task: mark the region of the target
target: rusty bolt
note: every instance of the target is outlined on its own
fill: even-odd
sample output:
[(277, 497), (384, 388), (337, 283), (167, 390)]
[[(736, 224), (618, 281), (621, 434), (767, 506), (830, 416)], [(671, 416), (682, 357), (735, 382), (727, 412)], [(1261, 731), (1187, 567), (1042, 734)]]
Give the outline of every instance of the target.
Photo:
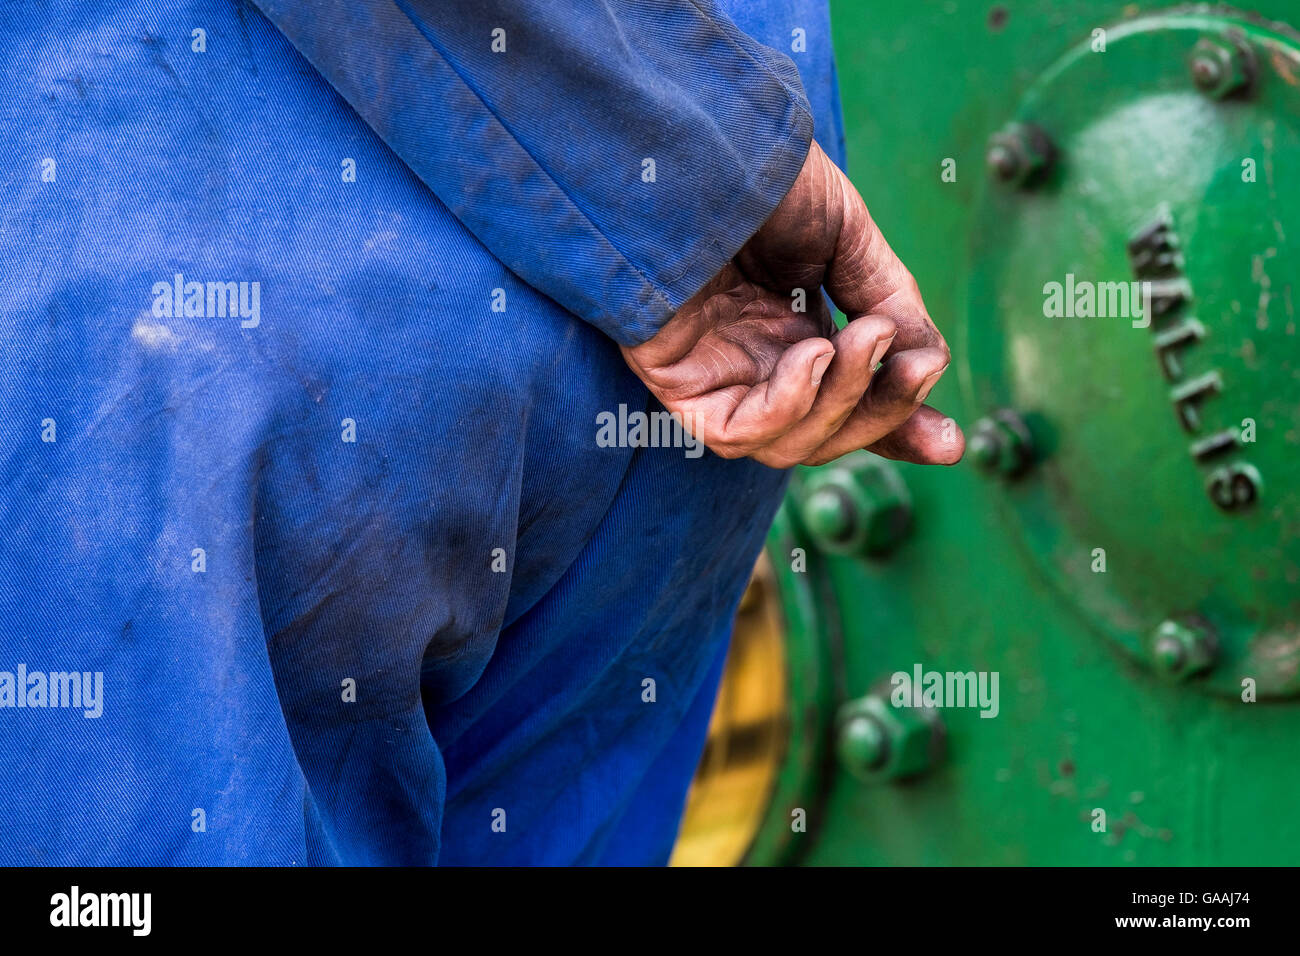
[(1256, 74), (1255, 57), (1249, 46), (1216, 36), (1206, 36), (1199, 40), (1192, 51), (1189, 63), (1192, 80), (1199, 90), (1214, 99), (1221, 99), (1246, 90), (1252, 83)]
[(986, 155), (987, 165), (991, 174), (1000, 181), (1014, 185), (1026, 185), (1041, 177), (1050, 166), (1054, 158), (1054, 149), (1050, 140), (1042, 129), (1032, 124), (1014, 122), (1009, 124), (991, 138)]

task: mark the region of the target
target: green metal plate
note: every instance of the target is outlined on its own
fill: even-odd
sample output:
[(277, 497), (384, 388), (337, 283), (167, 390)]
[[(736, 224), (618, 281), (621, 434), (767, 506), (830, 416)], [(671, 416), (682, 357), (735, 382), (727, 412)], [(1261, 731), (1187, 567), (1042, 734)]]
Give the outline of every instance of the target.
[[(1014, 118), (1048, 137), (1054, 159), (1025, 185), (990, 180), (976, 210), (965, 307), (968, 321), (954, 340), (965, 400), (974, 409), (1016, 408), (1033, 433), (1037, 462), (1001, 488), (1001, 499), (1016, 528), (1020, 558), (1050, 584), (1071, 613), (1142, 661), (1152, 661), (1154, 636), (1164, 621), (1204, 621), (1217, 644), (1215, 661), (1195, 684), (1216, 693), (1239, 696), (1248, 677), (1261, 698), (1300, 693), (1300, 351), (1291, 286), (1300, 258), (1300, 134), (1300, 41), (1286, 29), (1243, 17), (1189, 11), (1146, 16), (1119, 24), (1068, 52), (1028, 90)], [(1198, 88), (1217, 67), (1195, 66), (1198, 49), (1232, 51), (1222, 69), (1240, 69), (1241, 87), (1223, 95)]]
[[(843, 693), (836, 686), (836, 674), (842, 667), (839, 650), (838, 616), (834, 612), (834, 596), (826, 592), (827, 580), (808, 572), (806, 548), (802, 547), (791, 512), (789, 499), (779, 509), (767, 539), (767, 551), (776, 569), (788, 656), (787, 691), (790, 704), (790, 736), (777, 775), (767, 814), (744, 860), (748, 866), (792, 864), (807, 848), (809, 828), (815, 833), (824, 800), (831, 723), (837, 698)], [(807, 825), (793, 825), (797, 810)]]

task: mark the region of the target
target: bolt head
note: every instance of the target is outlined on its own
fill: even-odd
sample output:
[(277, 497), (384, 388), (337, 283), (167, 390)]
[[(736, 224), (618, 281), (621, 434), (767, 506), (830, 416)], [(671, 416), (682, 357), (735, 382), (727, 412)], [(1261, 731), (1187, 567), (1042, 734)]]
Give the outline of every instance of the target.
[(1215, 58), (1204, 55), (1198, 55), (1193, 58), (1191, 67), (1193, 79), (1197, 87), (1204, 91), (1211, 91), (1221, 82), (1223, 75), (1222, 67)]
[(1255, 56), (1250, 47), (1243, 40), (1240, 44), (1226, 37), (1208, 36), (1201, 38), (1193, 49), (1189, 61), (1190, 71), (1193, 82), (1199, 90), (1214, 99), (1221, 99), (1243, 91), (1251, 85), (1256, 72)]
[(1213, 632), (1205, 622), (1197, 618), (1171, 618), (1162, 622), (1153, 635), (1151, 647), (1151, 662), (1158, 674), (1166, 680), (1181, 681), (1209, 670), (1213, 665), (1217, 652), (1217, 641)]
[(1011, 409), (1002, 409), (977, 421), (972, 428), (968, 442), (968, 452), (978, 467), (990, 473), (1012, 478), (1024, 472), (1033, 461), (1034, 447), (1031, 433), (1021, 416)]
[(846, 702), (841, 708), (836, 721), (837, 754), (845, 771), (866, 782), (909, 778), (928, 770), (942, 754), (945, 735), (943, 725), (933, 708), (894, 707), (885, 693), (877, 692)]
[(833, 485), (826, 485), (813, 490), (803, 501), (801, 511), (802, 518), (810, 534), (819, 539), (830, 542), (841, 542), (851, 538), (855, 524), (852, 502), (843, 490)]
[(979, 467), (987, 470), (995, 468), (1000, 456), (1000, 442), (996, 431), (988, 428), (982, 429), (973, 431), (967, 446), (968, 453)]
[(1054, 151), (1049, 139), (1039, 127), (1026, 123), (1016, 122), (1009, 124), (991, 138), (986, 155), (986, 160), (990, 173), (1000, 181), (1018, 185), (1027, 184), (1048, 168), (1053, 158)]
[(865, 714), (855, 714), (841, 724), (836, 743), (837, 756), (845, 767), (858, 774), (868, 774), (879, 769), (885, 764), (889, 751), (889, 741), (885, 730), (877, 719)]
[(1000, 143), (996, 143), (989, 148), (986, 159), (991, 173), (998, 179), (1002, 181), (1011, 181), (1015, 179), (1020, 167), (1018, 159), (1013, 150)]
[(845, 555), (883, 554), (900, 542), (910, 527), (912, 497), (894, 464), (865, 451), (858, 451), (834, 463), (804, 472), (798, 485), (799, 515), (802, 525), (819, 548), (830, 553)]
[(1157, 639), (1153, 649), (1155, 666), (1163, 673), (1173, 675), (1181, 671), (1186, 661), (1187, 656), (1183, 643), (1171, 636), (1165, 636)]

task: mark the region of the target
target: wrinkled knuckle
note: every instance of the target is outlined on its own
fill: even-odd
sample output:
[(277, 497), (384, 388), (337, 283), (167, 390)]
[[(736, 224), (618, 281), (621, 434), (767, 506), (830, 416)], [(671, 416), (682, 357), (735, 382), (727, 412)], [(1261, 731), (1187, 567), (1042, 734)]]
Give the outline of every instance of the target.
[(734, 441), (716, 441), (711, 443), (706, 443), (715, 454), (724, 459), (733, 460), (745, 457), (749, 450), (747, 446)]
[(661, 376), (659, 381), (652, 381), (650, 390), (661, 403), (672, 410), (674, 405), (699, 396), (706, 389), (694, 380), (669, 384), (660, 384), (660, 381), (666, 380), (668, 376)]

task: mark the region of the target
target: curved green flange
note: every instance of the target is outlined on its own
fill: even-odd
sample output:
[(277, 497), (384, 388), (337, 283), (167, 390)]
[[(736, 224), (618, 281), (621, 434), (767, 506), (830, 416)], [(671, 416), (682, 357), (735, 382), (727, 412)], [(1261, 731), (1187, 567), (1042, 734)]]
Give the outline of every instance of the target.
[[(778, 512), (767, 540), (767, 549), (774, 569), (783, 617), (787, 656), (787, 671), (790, 726), (786, 735), (787, 744), (766, 813), (743, 865), (790, 865), (812, 845), (831, 761), (830, 732), (837, 696), (835, 688), (839, 622), (833, 596), (817, 594), (815, 582), (828, 580), (817, 562), (822, 559), (799, 535), (792, 517), (793, 496), (788, 496)], [(807, 832), (794, 830), (797, 810), (802, 810)], [(796, 571), (791, 566), (802, 559), (805, 570)]]

